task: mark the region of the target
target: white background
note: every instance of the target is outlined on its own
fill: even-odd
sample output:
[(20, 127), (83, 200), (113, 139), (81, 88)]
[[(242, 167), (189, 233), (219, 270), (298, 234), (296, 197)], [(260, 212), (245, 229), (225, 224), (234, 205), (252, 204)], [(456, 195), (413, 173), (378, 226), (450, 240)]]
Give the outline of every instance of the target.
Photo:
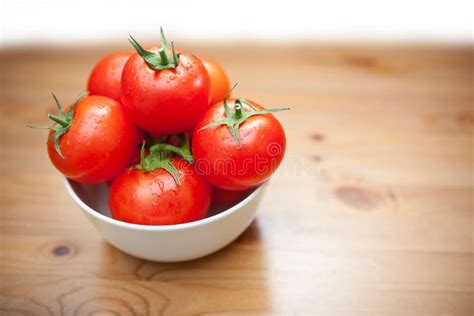
[(352, 1), (328, 0), (319, 2), (298, 0), (278, 1), (237, 0), (233, 1), (190, 0), (142, 1), (98, 0), (94, 1), (22, 0), (0, 0), (1, 46), (42, 43), (96, 42), (106, 40), (125, 40), (129, 32), (139, 38), (157, 37), (160, 25), (164, 26), (168, 37), (198, 40), (209, 40), (230, 41), (239, 40), (280, 42), (287, 41), (358, 41), (413, 42), (472, 43), (473, 21), (473, 1), (454, 0), (450, 1), (370, 1), (366, 0)]

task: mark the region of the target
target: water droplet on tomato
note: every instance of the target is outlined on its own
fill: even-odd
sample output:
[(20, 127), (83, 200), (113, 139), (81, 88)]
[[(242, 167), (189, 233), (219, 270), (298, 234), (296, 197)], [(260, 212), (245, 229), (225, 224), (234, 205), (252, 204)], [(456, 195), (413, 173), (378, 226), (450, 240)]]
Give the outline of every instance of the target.
[(173, 80), (177, 77), (175, 75), (171, 75), (169, 78), (171, 80)]
[(95, 118), (95, 123), (98, 124), (102, 123), (101, 122), (101, 119), (97, 118), (96, 120)]

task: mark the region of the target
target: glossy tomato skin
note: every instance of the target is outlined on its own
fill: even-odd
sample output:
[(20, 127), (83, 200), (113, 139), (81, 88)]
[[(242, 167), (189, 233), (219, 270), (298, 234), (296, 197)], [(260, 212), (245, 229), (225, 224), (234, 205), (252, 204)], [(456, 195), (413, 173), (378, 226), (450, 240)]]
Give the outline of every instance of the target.
[[(191, 130), (209, 106), (210, 88), (209, 76), (203, 64), (197, 57), (187, 54), (182, 54), (179, 59), (179, 65), (175, 68), (156, 71), (150, 69), (138, 54), (134, 54), (127, 62), (122, 73), (122, 102), (137, 126), (149, 132), (154, 136), (175, 134)], [(147, 49), (157, 53), (158, 47)]]
[(54, 147), (54, 143), (52, 139), (48, 141), (47, 146), (49, 157), (56, 168), (68, 178), (83, 183), (98, 183), (110, 180), (128, 166), (136, 149), (137, 130), (123, 110), (120, 103), (110, 98), (102, 96), (87, 96), (76, 104), (73, 118), (69, 130), (60, 138), (59, 145), (64, 158), (60, 157)]
[(129, 223), (147, 225), (168, 225), (185, 223), (195, 221), (205, 217), (209, 208), (211, 197), (211, 188), (204, 178), (197, 173), (194, 167), (180, 158), (172, 158), (172, 162), (180, 172), (181, 184), (178, 186), (170, 174), (165, 169), (159, 169), (149, 172), (145, 172), (132, 168), (115, 178), (110, 189), (109, 202), (112, 218)]
[(230, 89), (230, 82), (228, 77), (225, 71), (221, 65), (214, 61), (208, 58), (201, 58), (202, 61), (209, 75), (211, 83), (211, 97), (210, 104), (212, 105), (219, 102), (223, 101), (224, 97), (229, 93)]
[(88, 81), (88, 90), (91, 95), (100, 95), (109, 97), (120, 102), (121, 94), (121, 78), (123, 69), (127, 61), (133, 53), (124, 51), (119, 51), (106, 56), (97, 63), (92, 71)]
[[(232, 137), (227, 126), (223, 125), (200, 130), (201, 127), (226, 118), (222, 101), (210, 107), (196, 127), (193, 134), (192, 148), (198, 170), (205, 175), (210, 184), (225, 190), (238, 191), (253, 188), (268, 180), (281, 163), (286, 149), (286, 140), (283, 128), (277, 119), (271, 114), (256, 115), (249, 118), (239, 126), (241, 141), (240, 147)], [(234, 108), (234, 100), (228, 100), (230, 108)], [(256, 109), (264, 109), (255, 103), (251, 102)], [(248, 106), (244, 105), (245, 110), (249, 110)]]

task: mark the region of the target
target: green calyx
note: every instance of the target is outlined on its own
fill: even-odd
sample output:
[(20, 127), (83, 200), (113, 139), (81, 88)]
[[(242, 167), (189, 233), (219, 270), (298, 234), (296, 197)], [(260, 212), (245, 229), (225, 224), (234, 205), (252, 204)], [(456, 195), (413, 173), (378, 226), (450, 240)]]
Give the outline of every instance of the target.
[(58, 110), (59, 115), (48, 114), (48, 118), (57, 123), (47, 127), (29, 126), (27, 127), (36, 128), (42, 128), (52, 130), (53, 132), (49, 137), (47, 141), (49, 142), (53, 138), (55, 149), (59, 156), (64, 159), (65, 158), (62, 153), (59, 145), (59, 141), (62, 135), (63, 135), (69, 130), (74, 114), (74, 110), (77, 103), (84, 97), (89, 94), (86, 92), (82, 92), (78, 97), (73, 104), (72, 104), (67, 112), (64, 112), (63, 108), (55, 95), (53, 93), (52, 95)]
[(140, 163), (134, 167), (137, 169), (146, 172), (150, 172), (161, 168), (166, 170), (171, 175), (178, 186), (181, 184), (179, 172), (170, 160), (174, 154), (180, 156), (189, 163), (194, 163), (194, 158), (191, 153), (190, 148), (190, 142), (187, 134), (183, 133), (181, 136), (181, 145), (179, 147), (166, 143), (168, 137), (161, 138), (159, 142), (151, 145), (149, 149), (150, 152), (146, 157), (145, 152), (145, 142), (143, 142), (140, 155)]
[(178, 66), (179, 58), (179, 54), (176, 53), (173, 42), (171, 40), (171, 52), (169, 51), (164, 33), (162, 28), (160, 26), (161, 40), (161, 47), (157, 53), (145, 50), (130, 34), (128, 39), (136, 51), (143, 59), (149, 68), (155, 71), (166, 69), (173, 69)]
[[(241, 146), (240, 134), (239, 130), (239, 126), (249, 118), (256, 115), (266, 114), (289, 110), (291, 109), (289, 108), (267, 109), (259, 110), (255, 108), (252, 104), (243, 98), (239, 98), (234, 101), (234, 109), (231, 109), (227, 103), (227, 95), (223, 101), (226, 118), (206, 125), (199, 129), (199, 131), (217, 126), (224, 125), (228, 127), (230, 133), (238, 145)], [(249, 111), (245, 110), (243, 106), (244, 104), (251, 108)]]

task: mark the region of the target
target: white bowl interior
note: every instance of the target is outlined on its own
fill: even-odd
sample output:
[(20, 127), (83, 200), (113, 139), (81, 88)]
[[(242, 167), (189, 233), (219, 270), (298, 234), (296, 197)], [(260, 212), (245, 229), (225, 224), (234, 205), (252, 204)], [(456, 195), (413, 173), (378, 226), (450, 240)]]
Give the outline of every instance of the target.
[(88, 184), (82, 184), (68, 179), (71, 187), (80, 200), (81, 200), (88, 206), (95, 211), (104, 215), (108, 217), (111, 217), (109, 208), (108, 203), (109, 187), (107, 183), (98, 184), (94, 185)]
[[(107, 183), (95, 184), (85, 184), (79, 183), (69, 179), (67, 179), (72, 189), (79, 199), (83, 202), (90, 208), (95, 211), (101, 214), (113, 219), (110, 213), (108, 202), (109, 190), (109, 186)], [(206, 217), (207, 218), (214, 216), (223, 212), (228, 209), (210, 209)], [(235, 204), (238, 204), (244, 200), (255, 191), (258, 187), (251, 190), (244, 197)]]

